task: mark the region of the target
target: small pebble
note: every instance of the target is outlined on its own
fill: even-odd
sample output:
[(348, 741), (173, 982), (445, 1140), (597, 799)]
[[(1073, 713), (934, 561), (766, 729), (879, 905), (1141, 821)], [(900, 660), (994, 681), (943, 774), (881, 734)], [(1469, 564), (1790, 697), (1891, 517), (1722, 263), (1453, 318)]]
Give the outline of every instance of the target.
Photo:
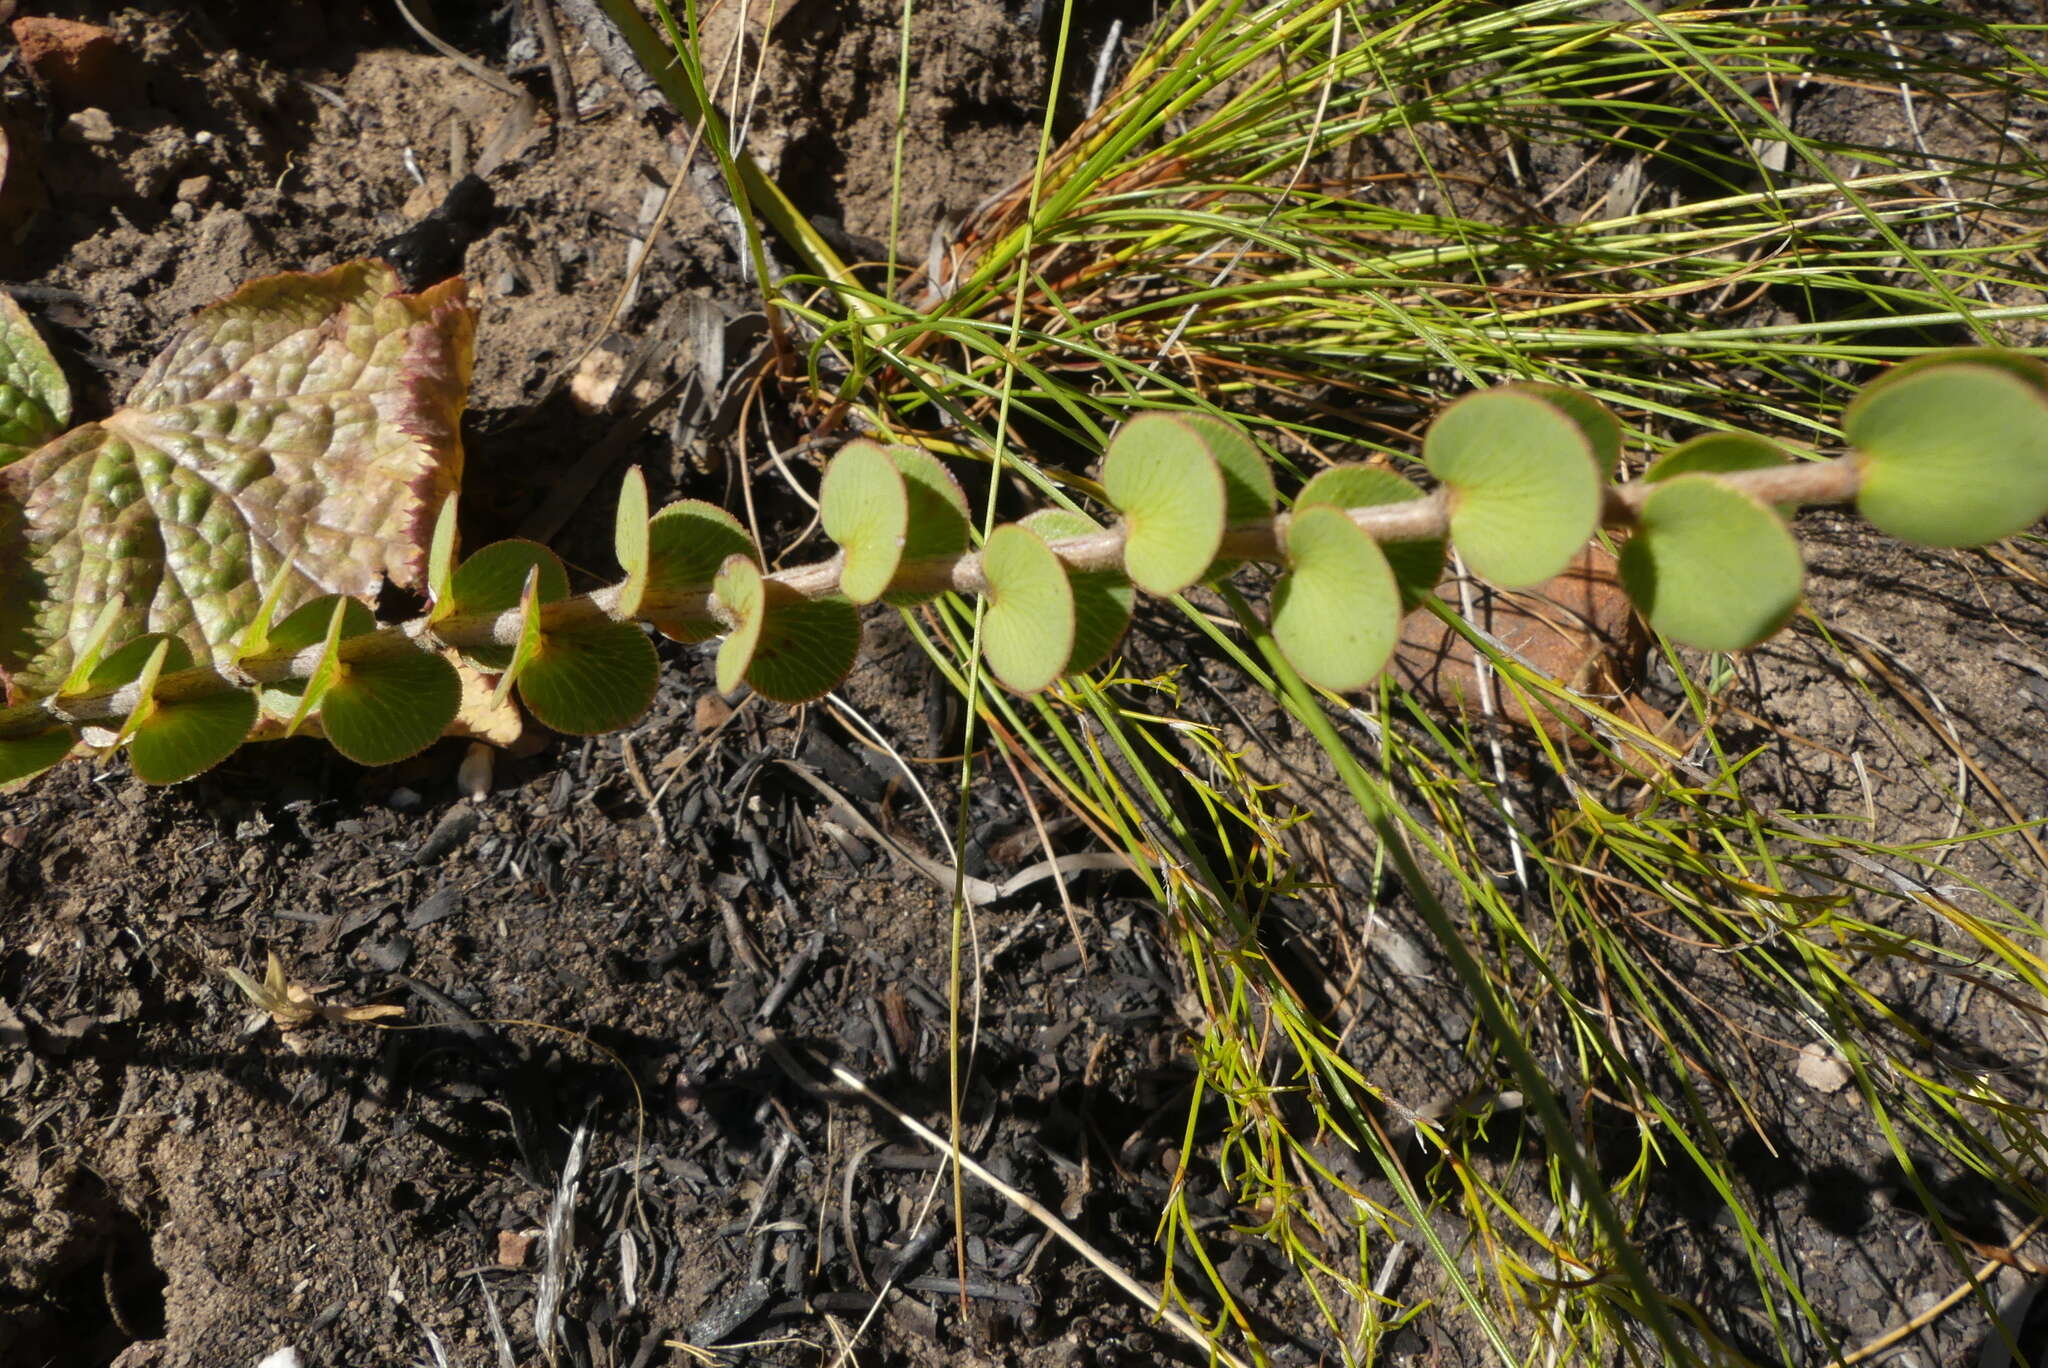
[(699, 695), (694, 706), (694, 724), (699, 733), (708, 733), (724, 723), (731, 716), (733, 709), (717, 693), (707, 692)]
[(176, 197), (179, 202), (196, 205), (202, 204), (210, 197), (213, 187), (213, 180), (211, 176), (202, 174), (189, 177), (181, 180), (176, 187)]
[(500, 1268), (515, 1269), (524, 1267), (536, 1239), (536, 1235), (531, 1232), (508, 1231), (499, 1231), (497, 1261)]
[(386, 805), (394, 811), (403, 812), (411, 811), (419, 807), (423, 801), (422, 796), (416, 791), (404, 786), (400, 786), (393, 789), (386, 799)]
[(105, 144), (114, 141), (115, 131), (111, 117), (105, 110), (97, 108), (86, 108), (66, 116), (62, 130), (62, 136), (69, 140), (93, 144)]

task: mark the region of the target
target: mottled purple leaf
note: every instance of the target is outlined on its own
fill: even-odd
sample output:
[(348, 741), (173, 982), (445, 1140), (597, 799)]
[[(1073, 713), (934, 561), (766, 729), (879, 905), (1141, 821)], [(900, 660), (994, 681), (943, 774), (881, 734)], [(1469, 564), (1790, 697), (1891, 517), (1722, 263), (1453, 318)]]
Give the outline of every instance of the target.
[(70, 393), (61, 371), (26, 314), (6, 295), (0, 292), (0, 467), (11, 463), (48, 441), (69, 422)]
[(323, 593), (371, 596), (387, 581), (407, 588), (420, 583), (434, 514), (461, 477), (459, 426), (472, 357), (473, 317), (458, 279), (409, 296), (384, 264), (359, 261), (314, 274), (289, 274), (257, 281), (196, 315), (145, 372), (122, 408), (105, 420), (78, 427), (0, 472), (0, 666), (12, 700), (46, 693), (60, 683), (106, 601), (122, 602), (115, 642), (148, 632), (173, 634), (201, 658), (227, 655), (280, 565), (292, 566), (283, 611)]

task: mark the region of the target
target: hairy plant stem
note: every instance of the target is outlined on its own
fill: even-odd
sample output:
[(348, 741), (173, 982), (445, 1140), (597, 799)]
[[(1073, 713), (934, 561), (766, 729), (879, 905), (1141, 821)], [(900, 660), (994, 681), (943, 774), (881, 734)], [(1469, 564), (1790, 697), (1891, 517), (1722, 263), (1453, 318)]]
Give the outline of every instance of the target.
[[(337, 648), (342, 664), (366, 664), (412, 650), (518, 644), (523, 614), (513, 609), (490, 615), (451, 615), (436, 622), (430, 615), (346, 639)], [(543, 605), (539, 612), (543, 631), (561, 630), (606, 619), (656, 621), (710, 616), (729, 623), (728, 615), (708, 587), (682, 592), (649, 591), (634, 616), (620, 612), (622, 586), (614, 585)], [(315, 645), (294, 654), (215, 662), (159, 677), (153, 696), (167, 704), (233, 690), (312, 678), (323, 651)], [(1856, 458), (1844, 456), (1716, 477), (1774, 505), (1839, 503), (1853, 498), (1861, 480)], [(130, 684), (30, 700), (0, 711), (0, 739), (30, 737), (57, 725), (99, 724), (127, 717), (141, 701), (137, 686)], [(1449, 534), (1449, 495), (1440, 489), (1418, 500), (1346, 510), (1354, 523), (1380, 542), (1427, 540)], [(891, 582), (890, 592), (981, 594), (988, 588), (978, 553), (904, 562)], [(1095, 534), (1048, 543), (1073, 572), (1121, 570), (1126, 531), (1118, 524)], [(1224, 535), (1218, 558), (1234, 561), (1279, 563), (1288, 513), (1258, 523), (1235, 526)], [(806, 598), (838, 593), (841, 557), (774, 572), (767, 578)], [(1604, 527), (1629, 527), (1654, 486), (1638, 482), (1608, 487), (1602, 512)]]

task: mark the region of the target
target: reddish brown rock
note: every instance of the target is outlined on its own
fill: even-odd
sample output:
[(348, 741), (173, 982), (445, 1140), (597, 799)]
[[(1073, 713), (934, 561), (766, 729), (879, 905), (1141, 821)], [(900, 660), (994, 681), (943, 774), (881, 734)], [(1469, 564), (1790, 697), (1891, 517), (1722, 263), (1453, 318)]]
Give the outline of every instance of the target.
[(132, 102), (139, 87), (128, 54), (115, 31), (101, 26), (51, 17), (25, 16), (12, 21), (10, 28), (25, 65), (60, 99), (72, 105), (113, 106)]

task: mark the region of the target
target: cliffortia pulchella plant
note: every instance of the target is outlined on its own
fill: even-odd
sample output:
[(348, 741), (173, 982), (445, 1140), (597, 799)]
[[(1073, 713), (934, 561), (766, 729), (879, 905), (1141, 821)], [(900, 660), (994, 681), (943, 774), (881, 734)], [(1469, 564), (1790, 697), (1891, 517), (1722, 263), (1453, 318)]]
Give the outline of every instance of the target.
[[(1255, 561), (1280, 567), (1269, 605), (1273, 636), (1302, 677), (1333, 692), (1365, 687), (1391, 658), (1402, 617), (1435, 589), (1451, 546), (1474, 574), (1511, 589), (1557, 575), (1600, 528), (1623, 530), (1620, 580), (1651, 626), (1680, 644), (1722, 652), (1754, 645), (1786, 624), (1801, 598), (1802, 558), (1783, 511), (1801, 504), (1851, 502), (1880, 531), (1932, 546), (1983, 545), (2048, 516), (2048, 367), (2020, 354), (1980, 349), (1933, 354), (1892, 369), (1866, 388), (1844, 414), (1845, 453), (1818, 459), (1742, 433), (1696, 437), (1619, 484), (1621, 425), (1592, 398), (1550, 385), (1514, 384), (1462, 397), (1428, 427), (1421, 454), (1433, 491), (1379, 464), (1338, 465), (1307, 482), (1284, 510), (1269, 466), (1245, 434), (1206, 414), (1154, 412), (1131, 418), (1107, 445), (1097, 483), (1101, 509), (1047, 508), (976, 541), (967, 499), (941, 462), (917, 447), (854, 439), (830, 460), (819, 495), (824, 530), (841, 548), (830, 560), (771, 573), (742, 525), (718, 507), (689, 499), (651, 514), (638, 471), (627, 477), (615, 525), (620, 581), (581, 595), (545, 546), (510, 540), (458, 557), (454, 510), (461, 455), (454, 433), (468, 376), (470, 323), (458, 282), (403, 296), (383, 266), (361, 263), (255, 283), (195, 318), (112, 418), (58, 435), (70, 404), (55, 366), (18, 309), (0, 317), (0, 456), (14, 456), (0, 493), (16, 502), (0, 568), (10, 598), (0, 628), (10, 705), (0, 713), (0, 781), (18, 781), (79, 752), (125, 748), (142, 779), (175, 783), (213, 766), (246, 741), (316, 725), (345, 756), (371, 766), (401, 760), (462, 723), (466, 673), (555, 730), (588, 735), (630, 726), (653, 701), (659, 662), (646, 628), (683, 642), (719, 637), (717, 681), (793, 705), (822, 695), (855, 667), (863, 605), (910, 606), (945, 592), (985, 597), (984, 653), (997, 680), (1026, 694), (1109, 659), (1130, 620), (1135, 590), (1171, 596)], [(418, 620), (380, 625), (362, 601), (385, 578), (426, 588), (431, 608)]]

